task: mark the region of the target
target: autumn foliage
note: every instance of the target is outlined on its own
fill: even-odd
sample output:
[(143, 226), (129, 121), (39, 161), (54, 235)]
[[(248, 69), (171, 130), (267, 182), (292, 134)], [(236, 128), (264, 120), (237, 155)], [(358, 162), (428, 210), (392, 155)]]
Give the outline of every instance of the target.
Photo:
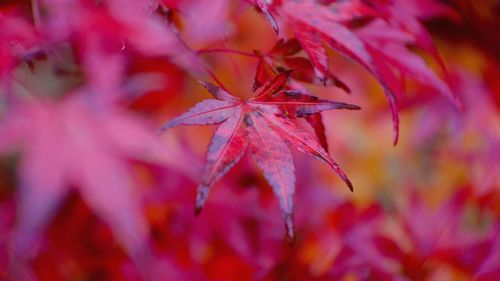
[(0, 11), (0, 280), (359, 280), (402, 281), (465, 280), (500, 281), (500, 85), (500, 41), (498, 37), (500, 7), (497, 1), (449, 0), (26, 0), (1, 2)]

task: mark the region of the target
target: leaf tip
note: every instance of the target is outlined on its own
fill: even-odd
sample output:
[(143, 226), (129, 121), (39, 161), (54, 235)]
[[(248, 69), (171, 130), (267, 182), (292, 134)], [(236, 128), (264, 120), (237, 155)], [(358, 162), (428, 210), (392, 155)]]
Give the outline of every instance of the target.
[(342, 174), (341, 177), (344, 182), (347, 186), (351, 192), (354, 192), (354, 188), (352, 183), (345, 174)]
[(361, 110), (362, 108), (361, 107), (357, 105), (354, 105), (350, 104), (348, 109), (353, 110)]
[(397, 146), (399, 139), (399, 132), (400, 134), (399, 125), (399, 119), (397, 123), (394, 123), (394, 129), (393, 146)]
[(206, 199), (208, 195), (209, 188), (208, 187), (204, 185), (201, 185), (198, 187), (196, 200), (195, 215), (197, 216), (200, 214), (204, 206)]
[(195, 208), (194, 214), (196, 215), (194, 216), (198, 216), (200, 215), (203, 208), (204, 207), (200, 206), (197, 204)]
[(348, 94), (351, 94), (351, 90), (349, 86), (342, 81), (338, 79), (335, 79), (334, 81), (334, 85), (339, 88), (341, 89)]
[(390, 102), (391, 106), (393, 126), (394, 135), (393, 140), (393, 146), (396, 146), (398, 142), (399, 139), (400, 123), (398, 108), (394, 100)]
[(291, 213), (286, 213), (284, 214), (285, 228), (285, 235), (287, 243), (291, 244), (292, 246), (295, 242), (295, 236), (294, 229), (293, 214)]
[(157, 133), (155, 134), (159, 136), (161, 135), (170, 128), (169, 123), (166, 124), (158, 129), (157, 129), (155, 133)]
[(350, 191), (353, 192), (354, 192), (354, 188), (351, 182), (349, 181), (347, 181), (347, 185)]
[(399, 139), (398, 135), (395, 135), (393, 141), (393, 145), (394, 147), (397, 146)]
[(347, 103), (341, 102), (331, 102), (331, 104), (335, 107), (332, 109), (339, 109), (356, 110), (361, 110), (362, 108), (360, 106)]

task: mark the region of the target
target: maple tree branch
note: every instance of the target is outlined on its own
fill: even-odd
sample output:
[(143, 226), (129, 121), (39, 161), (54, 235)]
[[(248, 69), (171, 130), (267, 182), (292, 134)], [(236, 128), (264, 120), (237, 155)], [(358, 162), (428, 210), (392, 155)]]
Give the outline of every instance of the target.
[(229, 49), (225, 49), (220, 48), (216, 49), (202, 49), (197, 51), (198, 54), (218, 53), (225, 53), (236, 54), (249, 57), (255, 58), (257, 57), (255, 54), (237, 50)]
[[(220, 88), (226, 91), (229, 91), (210, 69), (208, 66), (203, 63), (202, 63), (200, 64), (203, 69), (216, 83)], [(204, 49), (196, 51), (189, 46), (187, 45), (185, 41), (181, 39), (181, 37), (177, 33), (177, 37), (179, 41), (186, 49), (191, 51), (197, 54), (203, 54), (204, 52), (209, 53), (211, 49)], [(215, 50), (219, 50), (220, 49), (213, 49)], [(234, 52), (238, 52), (240, 51), (236, 51)], [(242, 52), (240, 53), (245, 53), (243, 52)], [(222, 49), (221, 50), (225, 50), (223, 49)]]

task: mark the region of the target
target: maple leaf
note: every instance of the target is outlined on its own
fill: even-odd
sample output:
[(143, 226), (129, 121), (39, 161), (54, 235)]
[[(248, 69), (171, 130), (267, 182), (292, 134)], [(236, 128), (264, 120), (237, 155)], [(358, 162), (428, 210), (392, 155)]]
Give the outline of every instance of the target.
[(79, 95), (74, 95), (58, 104), (39, 101), (19, 104), (14, 111), (7, 115), (0, 125), (0, 151), (4, 152), (20, 146), (23, 152), (18, 169), (20, 180), (20, 187), (18, 191), (18, 216), (16, 242), (16, 254), (23, 256), (28, 252), (34, 237), (44, 229), (66, 196), (73, 187), (77, 189), (84, 200), (96, 214), (109, 224), (114, 233), (132, 258), (138, 258), (146, 250), (147, 226), (142, 214), (139, 200), (135, 197), (134, 182), (127, 159), (135, 159), (164, 165), (170, 160), (165, 146), (137, 120), (132, 116), (112, 110), (97, 111), (90, 108), (86, 99)]
[[(455, 193), (452, 197), (442, 204), (438, 210), (434, 211), (426, 206), (424, 200), (415, 192), (411, 193), (408, 204), (408, 208), (403, 217), (403, 225), (409, 237), (414, 244), (417, 252), (424, 256), (429, 255), (439, 247), (451, 245), (458, 242), (461, 237), (457, 237), (457, 230), (460, 222), (459, 220), (466, 199), (467, 191), (462, 190)], [(427, 227), (429, 222), (436, 227)], [(449, 239), (453, 237), (456, 239)]]
[(336, 109), (359, 109), (359, 107), (343, 103), (320, 99), (297, 92), (283, 91), (289, 76), (290, 71), (279, 75), (261, 87), (256, 93), (254, 97), (246, 101), (240, 99), (210, 83), (202, 83), (215, 98), (202, 101), (185, 113), (167, 123), (160, 129), (160, 133), (175, 126), (182, 125), (195, 125), (220, 124), (214, 134), (208, 148), (207, 159), (204, 175), (197, 191), (196, 212), (200, 212), (213, 185), (238, 162), (248, 148), (279, 200), (286, 226), (287, 237), (293, 239), (293, 197), (295, 186), (295, 170), (289, 145), (305, 153), (310, 154), (328, 164), (343, 180), (352, 191), (352, 185), (338, 165), (321, 146), (315, 138), (286, 118), (286, 116), (305, 117), (325, 110)]
[(327, 273), (334, 280), (342, 280), (345, 276), (350, 274), (357, 275), (360, 280), (392, 280), (393, 273), (387, 263), (388, 261), (377, 250), (373, 242), (375, 237), (381, 230), (382, 223), (385, 218), (384, 214), (379, 206), (375, 204), (362, 209), (357, 208), (352, 202), (343, 202), (337, 206), (334, 210), (330, 209), (321, 215), (322, 221), (327, 223), (318, 225), (314, 230), (313, 234), (305, 240), (304, 250), (311, 246), (319, 249), (320, 253), (311, 257), (310, 263), (310, 271), (317, 275)]
[[(479, 243), (471, 243), (472, 235), (460, 229), (460, 225), (464, 215), (464, 205), (468, 194), (468, 190), (460, 190), (455, 193), (436, 210), (432, 210), (424, 201), (422, 197), (414, 191), (410, 191), (408, 195), (408, 201), (405, 205), (406, 210), (401, 215), (399, 225), (404, 232), (404, 236), (408, 243), (405, 248), (400, 246), (397, 239), (392, 239), (386, 236), (378, 235), (375, 239), (376, 246), (382, 255), (386, 256), (398, 262), (400, 265), (404, 274), (411, 280), (424, 280), (429, 273), (425, 264), (427, 260), (439, 261), (454, 264), (461, 262), (467, 262), (467, 259), (458, 258), (454, 253), (467, 249), (471, 255), (480, 260), (484, 259), (484, 255), (483, 250), (484, 246)], [(462, 266), (461, 269), (466, 269), (466, 266)], [(469, 265), (474, 268), (477, 266)]]

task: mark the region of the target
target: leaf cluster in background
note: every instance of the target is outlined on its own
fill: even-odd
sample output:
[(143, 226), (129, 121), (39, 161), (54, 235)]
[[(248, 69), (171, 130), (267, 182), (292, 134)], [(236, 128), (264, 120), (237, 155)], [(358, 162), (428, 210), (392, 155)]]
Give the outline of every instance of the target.
[[(25, 0), (1, 2), (0, 16), (0, 280), (388, 280), (393, 281), (448, 280), (496, 281), (500, 275), (500, 165), (500, 95), (497, 29), (500, 9), (496, 1), (448, 0), (104, 0)], [(215, 128), (189, 127), (170, 129), (180, 125), (211, 125)]]

